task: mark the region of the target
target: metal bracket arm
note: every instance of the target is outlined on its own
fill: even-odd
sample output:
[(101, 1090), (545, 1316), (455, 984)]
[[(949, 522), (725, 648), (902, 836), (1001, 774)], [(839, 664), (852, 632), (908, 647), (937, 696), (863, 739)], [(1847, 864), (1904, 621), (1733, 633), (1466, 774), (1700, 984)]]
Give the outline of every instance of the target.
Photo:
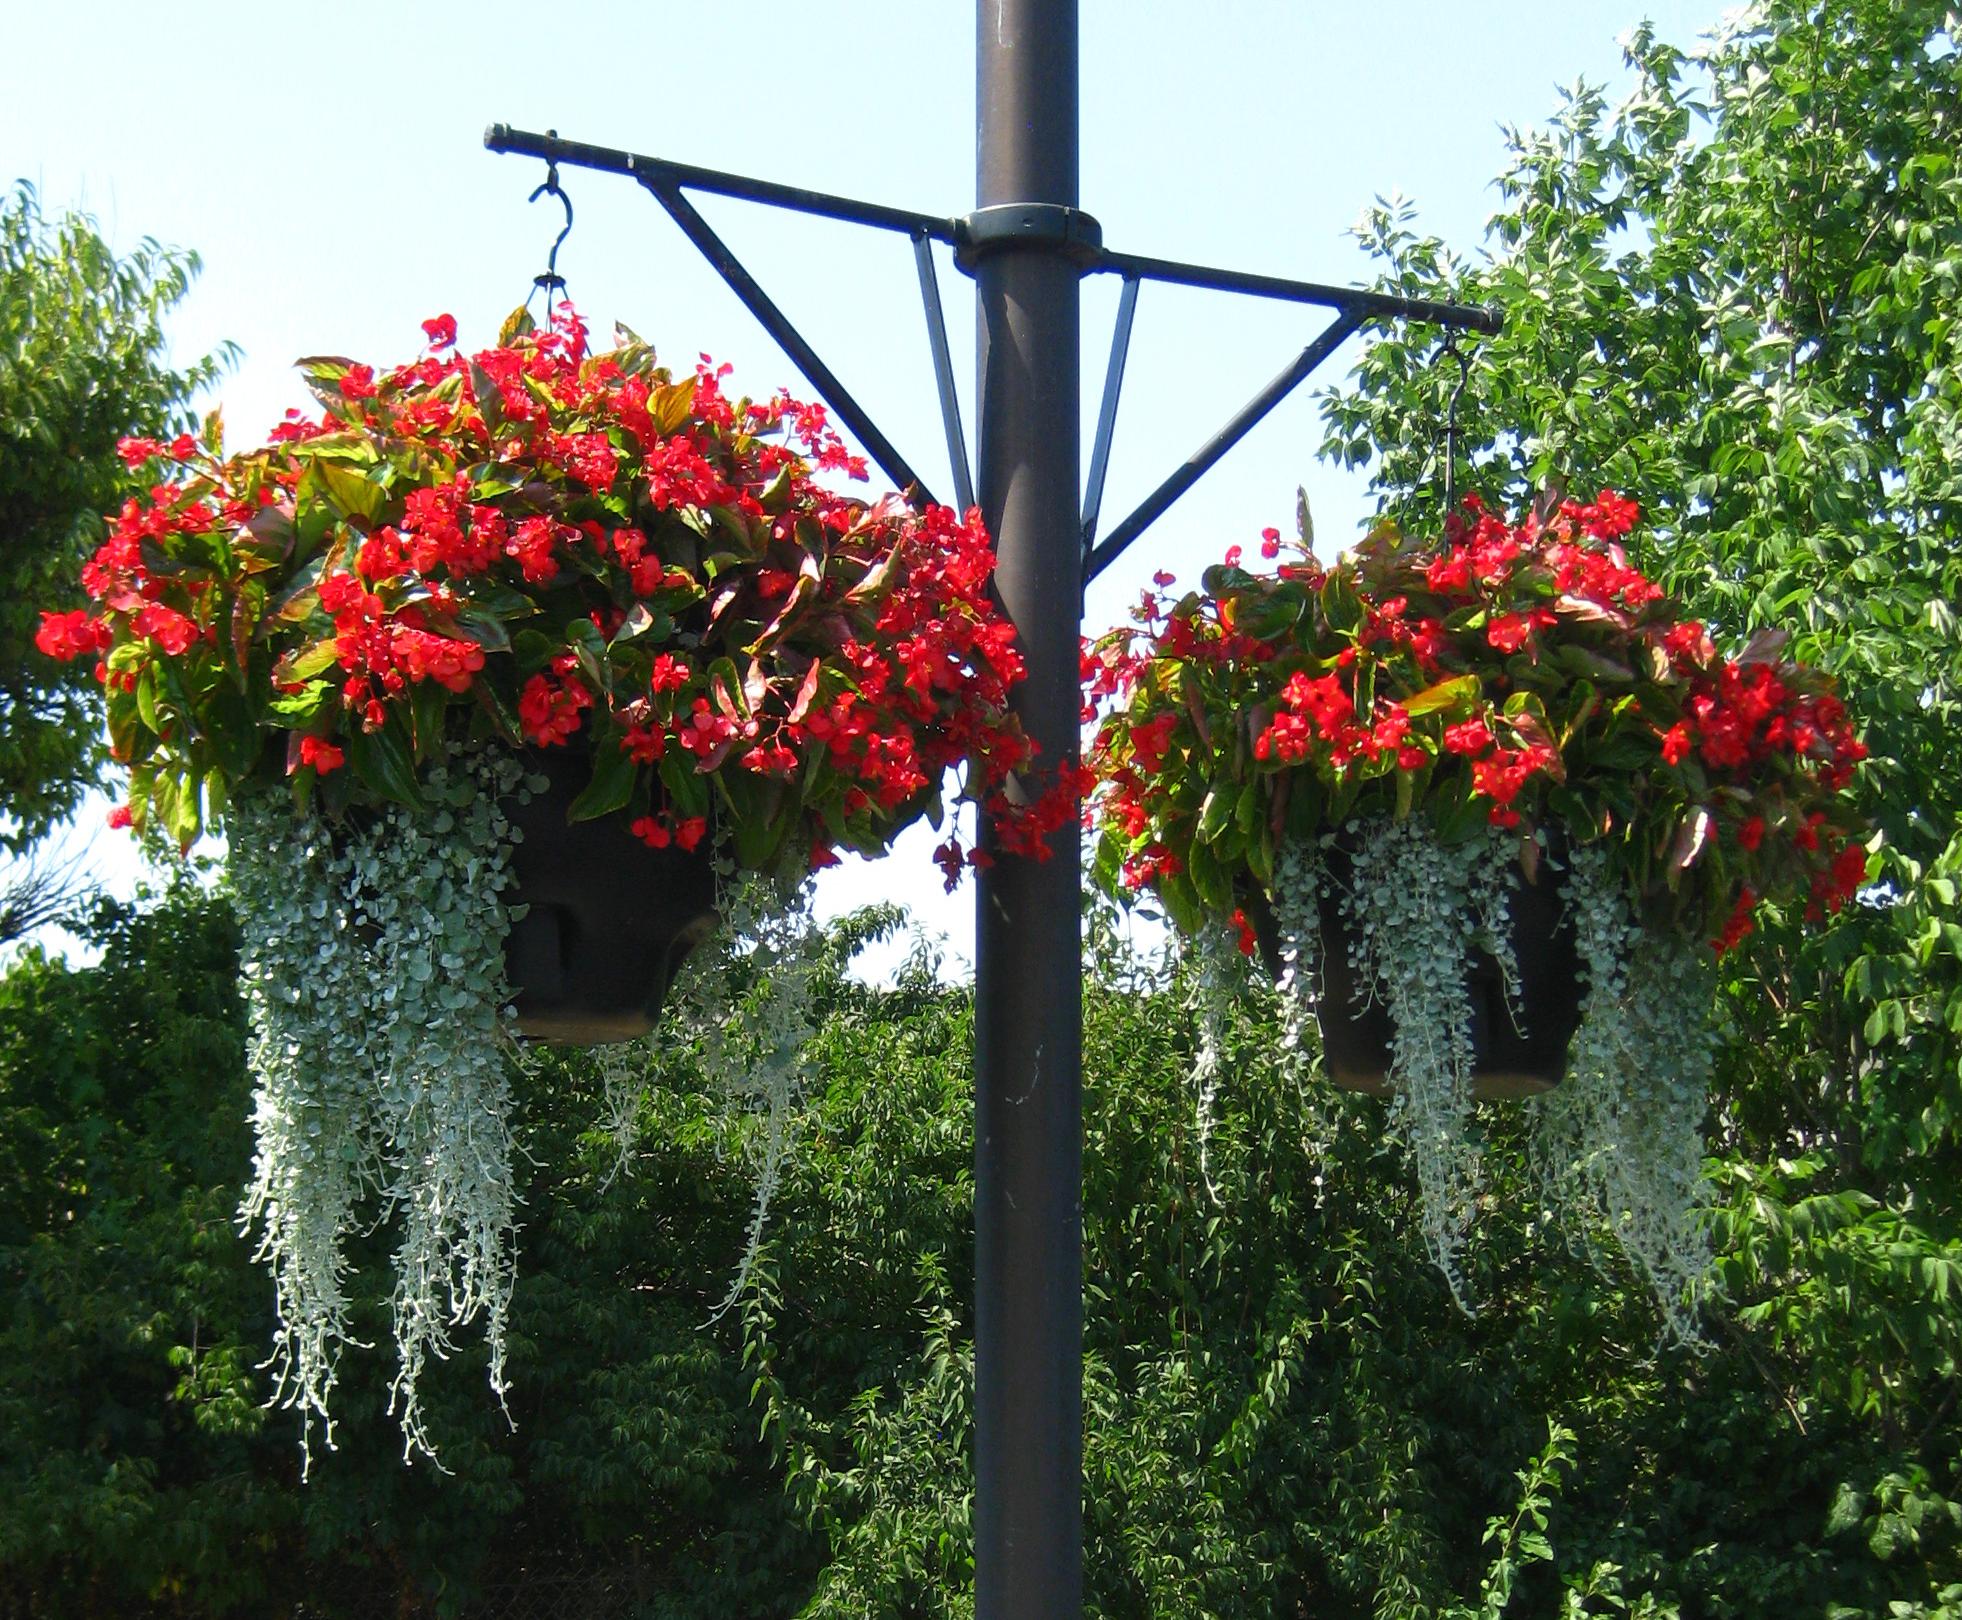
[(493, 124), (483, 137), (488, 150), (543, 158), (558, 164), (632, 176), (657, 200), (770, 336), (778, 342), (819, 396), (864, 447), (893, 485), (918, 504), (933, 504), (933, 494), (867, 412), (685, 196), (684, 189), (735, 198), (905, 234), (928, 259), (921, 271), (923, 297), (930, 291), (927, 316), (957, 492), (964, 508), (971, 503), (971, 484), (953, 389), (950, 358), (944, 361), (945, 325), (930, 258), (932, 240), (953, 244), (957, 234), (955, 221), (809, 190)]
[[(953, 247), (957, 266), (971, 275), (980, 258), (1034, 244), (1061, 248), (1085, 274), (1115, 273), (1124, 279), (1082, 508), (1083, 579), (1086, 585), (1354, 332), (1371, 319), (1403, 319), (1489, 334), (1500, 331), (1503, 316), (1496, 306), (1479, 307), (1236, 271), (1105, 249), (1097, 221), (1080, 210), (1053, 204), (1011, 204), (979, 209), (959, 219), (921, 213), (493, 124), (483, 137), (487, 149), (633, 177), (657, 199), (898, 489), (923, 502), (933, 499), (916, 473), (682, 192), (700, 191), (904, 234), (913, 244), (955, 493), (963, 511), (973, 503), (973, 489), (931, 243)], [(1337, 316), (1296, 358), (1099, 543), (1096, 534), (1139, 286), (1145, 280), (1331, 308)]]
[(1094, 536), (1098, 521), (1139, 288), (1137, 277), (1125, 276), (1114, 325), (1111, 348), (1082, 509), (1081, 525), (1086, 552)]
[(1095, 270), (1166, 283), (1321, 306), (1359, 313), (1363, 319), (1384, 318), (1404, 319), (1496, 336), (1503, 326), (1503, 312), (1497, 305), (1477, 306), (1425, 299), (1204, 266), (1146, 256), (1107, 251), (1101, 254)]
[[(1083, 511), (1083, 581), (1086, 586), (1229, 450), (1369, 319), (1407, 319), (1485, 333), (1499, 332), (1503, 318), (1497, 306), (1478, 307), (1404, 297), (1107, 251), (1100, 254), (1093, 270), (1124, 276)], [(1141, 279), (1333, 308), (1338, 316), (1294, 361), (1169, 476), (1099, 544), (1097, 525), (1138, 287)]]
[(650, 191), (773, 339), (777, 342), (900, 491), (917, 504), (934, 504), (931, 492), (856, 400), (673, 182), (642, 175), (641, 184)]
[[(1196, 450), (1100, 543), (1094, 543), (1094, 510), (1087, 514), (1083, 540), (1084, 550), (1083, 581), (1087, 585), (1215, 463), (1361, 326), (1365, 317), (1352, 311), (1343, 311), (1297, 357), (1295, 361), (1254, 396), (1230, 421)], [(1115, 398), (1106, 398), (1106, 412), (1115, 417)]]
[(630, 175), (637, 179), (746, 200), (911, 235), (922, 232), (951, 246), (955, 243), (956, 223), (951, 219), (899, 209), (624, 151), (511, 128), (502, 123), (488, 126), (483, 141), (489, 151), (538, 157), (564, 165)]
[(935, 265), (931, 238), (922, 232), (913, 237), (916, 265), (929, 332), (929, 339), (948, 454), (960, 513), (966, 514), (975, 504), (972, 480)]

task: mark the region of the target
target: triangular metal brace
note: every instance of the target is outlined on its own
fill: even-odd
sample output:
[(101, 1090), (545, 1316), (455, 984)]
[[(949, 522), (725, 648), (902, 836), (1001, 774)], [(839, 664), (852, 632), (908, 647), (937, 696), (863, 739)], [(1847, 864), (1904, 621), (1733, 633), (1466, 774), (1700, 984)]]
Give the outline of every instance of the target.
[[(1105, 250), (1095, 220), (1075, 209), (1046, 204), (1001, 205), (960, 218), (933, 216), (636, 154), (493, 125), (484, 136), (489, 150), (536, 156), (550, 162), (631, 175), (656, 198), (897, 488), (918, 505), (933, 500), (921, 479), (683, 193), (686, 187), (905, 234), (913, 244), (956, 499), (964, 512), (975, 500), (933, 255), (933, 242), (948, 244), (965, 271), (979, 255), (1038, 241), (1065, 240), (1084, 273), (1115, 273), (1124, 277), (1082, 508), (1083, 581), (1087, 584), (1366, 321), (1388, 317), (1492, 334), (1500, 330), (1500, 311), (1233, 271)], [(1096, 534), (1139, 286), (1146, 279), (1332, 308), (1337, 316), (1291, 363), (1168, 477), (1100, 542)]]

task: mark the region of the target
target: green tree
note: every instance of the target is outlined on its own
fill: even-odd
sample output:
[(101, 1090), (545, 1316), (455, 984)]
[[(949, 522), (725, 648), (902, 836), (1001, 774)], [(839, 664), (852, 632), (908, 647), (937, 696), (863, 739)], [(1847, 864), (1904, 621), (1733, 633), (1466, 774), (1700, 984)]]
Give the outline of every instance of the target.
[[(1720, 1274), (1732, 1301), (1715, 1328), (1756, 1370), (1770, 1416), (1710, 1403), (1685, 1406), (1757, 1456), (1780, 1512), (1812, 1515), (1822, 1552), (1863, 1536), (1877, 1555), (1946, 1572), (1898, 1598), (1915, 1615), (1956, 1604), (1953, 1526), (1962, 1515), (1952, 1391), (1962, 1334), (1962, 906), (1962, 636), (1962, 299), (1962, 66), (1954, 10), (1936, 0), (1764, 0), (1693, 56), (1637, 30), (1626, 47), (1637, 85), (1619, 109), (1581, 85), (1546, 131), (1514, 134), (1488, 259), (1469, 265), (1417, 230), (1408, 204), (1379, 205), (1361, 231), (1384, 265), (1381, 285), (1500, 304), (1506, 331), (1472, 350), (1461, 483), (1517, 509), (1552, 482), (1633, 493), (1654, 526), (1650, 565), (1728, 637), (1784, 626), (1805, 655), (1836, 669), (1873, 752), (1863, 783), (1878, 828), (1868, 896), (1835, 919), (1773, 915), (1728, 963), (1723, 1004), (1733, 1034), (1712, 1119)], [(1327, 402), (1328, 452), (1372, 469), (1385, 513), (1409, 525), (1437, 522), (1441, 478), (1435, 430), (1456, 368), (1432, 366), (1428, 333), (1387, 332)], [(1795, 1561), (1738, 1589), (1802, 1593)], [(1699, 1489), (1677, 1473), (1666, 1495), (1686, 1501)]]
[[(375, 1352), (349, 1354), (337, 1396), (337, 1449), (318, 1456), (304, 1485), (293, 1415), (269, 1410), (272, 1289), (235, 1222), (251, 1150), (235, 927), (227, 905), (188, 881), (145, 909), (106, 903), (83, 928), (101, 961), (78, 969), (29, 950), (0, 980), (0, 1609), (9, 1620), (126, 1620), (127, 1616), (448, 1615), (516, 1588), (559, 1612), (588, 1612), (611, 1592), (646, 1601), (640, 1612), (674, 1617), (769, 1613), (808, 1580), (822, 1547), (793, 1517), (751, 1414), (737, 1318), (704, 1327), (742, 1249), (750, 1192), (739, 1149), (707, 1093), (666, 1092), (649, 1100), (650, 1149), (622, 1176), (615, 1142), (591, 1127), (604, 1108), (591, 1060), (553, 1060), (522, 1074), (527, 1163), (524, 1296), (514, 1321), (511, 1421), (484, 1395), (482, 1362), (465, 1353), (435, 1369), (428, 1398), (445, 1470), (407, 1466), (387, 1407), (388, 1360)], [(386, 1343), (388, 1231), (357, 1254), (357, 1331)]]
[(199, 266), (195, 255), (145, 241), (123, 258), (112, 253), (86, 215), (47, 221), (33, 189), (22, 181), (0, 199), (0, 804), (0, 849), (23, 850), (72, 809), (97, 771), (99, 722), (87, 665), (63, 666), (39, 654), (32, 644), (40, 610), (72, 606), (77, 570), (101, 536), (100, 516), (120, 503), (130, 476), (115, 452), (125, 435), (169, 436), (189, 423), (186, 402), (230, 360), (229, 348), (178, 371), (168, 366), (164, 319), (185, 294)]
[[(1489, 262), (1467, 267), (1412, 229), (1408, 206), (1376, 209), (1362, 233), (1387, 265), (1384, 284), (1500, 303), (1507, 329), (1475, 349), (1466, 399), (1472, 483), (1516, 507), (1553, 479), (1622, 488), (1648, 510), (1656, 567), (1726, 635), (1787, 627), (1805, 654), (1837, 670), (1873, 751), (1863, 786), (1880, 830), (1872, 898), (1825, 927), (1798, 916), (1771, 919), (1731, 984), (1732, 1005), (1758, 1050), (1735, 1065), (1735, 1141), (1768, 1155), (1806, 1139), (1936, 1208), (1953, 1212), (1962, 1061), (1956, 872), (1962, 857), (1962, 642), (1955, 616), (1962, 593), (1962, 264), (1962, 68), (1951, 10), (1936, 0), (1767, 1), (1695, 59), (1639, 31), (1628, 44), (1638, 87), (1615, 113), (1582, 86), (1546, 132), (1515, 136)], [(1406, 331), (1373, 342), (1349, 388), (1330, 397), (1328, 451), (1373, 469), (1385, 511), (1404, 522), (1436, 522), (1439, 486), (1432, 427), (1448, 377), (1426, 364), (1426, 337)]]
[[(339, 1444), (301, 1485), (294, 1416), (262, 1410), (271, 1289), (230, 1222), (248, 1151), (231, 923), (223, 908), (188, 887), (151, 912), (104, 911), (99, 966), (75, 970), (29, 956), (0, 983), (0, 1300), (0, 1611), (15, 1620), (367, 1614), (887, 1618), (972, 1615), (972, 998), (917, 969), (890, 992), (829, 980), (810, 1096), (761, 1259), (736, 1310), (709, 1321), (744, 1239), (749, 1125), (721, 1117), (713, 1090), (686, 1083), (647, 1096), (629, 1160), (603, 1131), (602, 1071), (589, 1056), (551, 1054), (520, 1076), (527, 1173), (509, 1427), (467, 1353), (436, 1369), (428, 1399), (446, 1473), (405, 1465), (386, 1407), (386, 1357), (350, 1352), (338, 1393)], [(1385, 1139), (1386, 1106), (1291, 1078), (1260, 1007), (1235, 1014), (1214, 1117), (1202, 1134), (1189, 1082), (1192, 1021), (1181, 989), (1105, 966), (1093, 979), (1086, 1024), (1086, 1514), (1089, 1612), (1100, 1617), (1301, 1615), (1410, 1620), (1445, 1614), (1934, 1615), (1962, 1573), (1954, 1484), (1962, 1419), (1942, 1405), (1941, 1323), (1918, 1305), (1928, 1236), (1807, 1186), (1805, 1165), (1732, 1163), (1739, 1231), (1724, 1244), (1745, 1309), (1713, 1319), (1709, 1350), (1657, 1349), (1658, 1317), (1645, 1288), (1569, 1253), (1537, 1225), (1509, 1113), (1487, 1107), (1492, 1193), (1467, 1265), (1478, 1317), (1458, 1312), (1423, 1252), (1414, 1186)], [(386, 1323), (384, 1231), (364, 1255), (363, 1337)]]

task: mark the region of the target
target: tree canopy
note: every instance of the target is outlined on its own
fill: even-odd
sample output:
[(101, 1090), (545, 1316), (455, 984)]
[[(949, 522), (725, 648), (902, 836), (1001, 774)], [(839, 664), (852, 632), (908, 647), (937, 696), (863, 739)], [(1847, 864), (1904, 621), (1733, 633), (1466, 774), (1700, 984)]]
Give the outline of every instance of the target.
[[(338, 1444), (300, 1485), (296, 1416), (264, 1409), (270, 1293), (233, 1223), (248, 1101), (227, 909), (187, 885), (150, 910), (110, 907), (93, 924), (103, 960), (83, 970), (29, 956), (0, 985), (0, 1278), (0, 1584), (20, 1617), (346, 1615), (971, 1616), (972, 997), (917, 966), (886, 992), (827, 976), (818, 1073), (762, 1254), (736, 1310), (709, 1321), (744, 1241), (747, 1133), (706, 1084), (652, 1093), (624, 1166), (591, 1056), (549, 1056), (520, 1076), (527, 1171), (508, 1427), (469, 1351), (434, 1369), (426, 1397), (445, 1472), (405, 1466), (386, 1406), (386, 1356), (349, 1355)], [(1214, 1116), (1202, 1131), (1188, 1081), (1194, 1033), (1183, 991), (1100, 949), (1086, 1011), (1086, 1530), (1088, 1613), (1101, 1616), (1837, 1615), (1951, 1616), (1962, 1597), (1961, 1419), (1952, 1407), (1959, 1253), (1951, 1218), (1876, 1198), (1827, 1155), (1767, 1161), (1733, 1146), (1713, 1162), (1727, 1302), (1709, 1316), (1706, 1348), (1659, 1347), (1659, 1312), (1644, 1283), (1565, 1250), (1539, 1221), (1520, 1162), (1518, 1121), (1490, 1107), (1492, 1190), (1466, 1264), (1478, 1315), (1459, 1312), (1422, 1249), (1416, 1188), (1382, 1141), (1383, 1104), (1291, 1082), (1255, 1009), (1233, 1022)], [(387, 1320), (386, 1286), (365, 1282), (355, 1307), (365, 1337)]]
[(100, 515), (118, 505), (131, 477), (115, 450), (125, 435), (169, 436), (188, 424), (187, 403), (229, 360), (228, 349), (178, 370), (169, 363), (164, 319), (185, 295), (199, 266), (196, 255), (145, 240), (126, 256), (116, 256), (84, 214), (47, 220), (34, 189), (22, 181), (0, 199), (0, 805), (0, 849), (24, 849), (72, 810), (99, 765), (99, 714), (86, 667), (64, 667), (34, 650), (39, 611), (63, 606), (77, 594), (77, 568), (100, 538)]

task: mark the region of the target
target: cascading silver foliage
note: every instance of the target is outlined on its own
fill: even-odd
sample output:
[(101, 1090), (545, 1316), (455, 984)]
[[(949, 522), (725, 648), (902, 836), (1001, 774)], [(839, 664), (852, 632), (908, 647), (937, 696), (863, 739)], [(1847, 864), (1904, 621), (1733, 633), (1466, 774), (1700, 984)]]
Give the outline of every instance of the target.
[(1473, 1219), (1482, 1186), (1478, 1145), (1473, 1132), (1473, 1008), (1466, 981), (1467, 945), (1473, 939), (1498, 949), (1507, 986), (1519, 983), (1504, 914), (1510, 855), (1498, 840), (1483, 836), (1453, 848), (1441, 844), (1421, 817), (1364, 824), (1352, 858), (1350, 889), (1339, 902), (1351, 925), (1352, 957), (1358, 983), (1384, 999), (1393, 1024), (1391, 1125), (1411, 1152), (1421, 1191), (1425, 1245), (1461, 1306), (1465, 1301), (1457, 1259)]
[[(452, 1353), (456, 1329), (483, 1320), (492, 1389), (503, 1399), (516, 1232), (509, 1066), (517, 1047), (504, 966), (511, 847), (517, 836), (501, 805), (523, 786), (522, 766), (508, 752), (462, 749), (424, 774), (427, 815), (394, 806), (330, 829), (315, 815), (297, 815), (283, 790), (246, 791), (231, 810), (228, 873), (241, 918), (257, 1151), (240, 1218), (275, 1279), (274, 1403), (302, 1413), (303, 1473), (310, 1468), (315, 1425), (333, 1448), (330, 1400), (349, 1335), (348, 1242), (394, 1222), (393, 1337), (398, 1360), (389, 1403), (403, 1430), (405, 1456), (436, 1456), (417, 1391), (428, 1358)], [(690, 1064), (721, 1090), (728, 1108), (761, 1114), (755, 1202), (744, 1255), (722, 1311), (738, 1298), (756, 1254), (787, 1150), (794, 1105), (805, 1092), (825, 939), (811, 915), (811, 882), (724, 869), (718, 876), (719, 930), (683, 967), (658, 1036), (604, 1049), (598, 1062), (621, 1164), (630, 1156), (641, 1088)]]
[(1688, 936), (1655, 934), (1640, 928), (1599, 846), (1575, 849), (1562, 893), (1574, 917), (1585, 984), (1582, 1016), (1562, 1085), (1532, 1103), (1532, 1160), (1543, 1195), (1584, 1245), (1604, 1227), (1643, 1275), (1664, 1312), (1666, 1330), (1681, 1343), (1697, 1342), (1696, 1306), (1710, 1262), (1708, 1234), (1697, 1215), (1710, 1201), (1703, 1175), (1702, 1128), (1717, 1039), (1708, 1015), (1713, 993), (1709, 953)]
[(1319, 1047), (1319, 1038), (1312, 1042), (1305, 1039), (1315, 1020), (1320, 998), (1320, 900), (1327, 880), (1317, 853), (1290, 844), (1278, 852), (1274, 865), (1273, 917), (1278, 938), (1281, 973), (1277, 983), (1283, 1051), (1296, 1060)]
[(1216, 1105), (1224, 1058), (1223, 1042), (1228, 1006), (1247, 978), (1245, 965), (1234, 946), (1218, 930), (1211, 930), (1181, 945), (1181, 954), (1188, 970), (1184, 978), (1183, 1008), (1194, 1020), (1197, 1042), (1190, 1078), (1194, 1099), (1194, 1130), (1198, 1150), (1200, 1179), (1215, 1206), (1223, 1202), (1211, 1168), (1211, 1144), (1217, 1121)]
[(805, 1096), (817, 1023), (816, 990), (826, 953), (826, 940), (811, 911), (812, 879), (741, 871), (725, 864), (718, 872), (716, 908), (721, 921), (714, 937), (689, 957), (675, 979), (659, 1032), (610, 1050), (601, 1067), (622, 1162), (631, 1151), (639, 1098), (644, 1086), (681, 1080), (689, 1070), (705, 1078), (721, 1094), (726, 1112), (761, 1115), (761, 1130), (751, 1149), (756, 1179), (751, 1219), (734, 1279), (710, 1320), (723, 1314), (739, 1299), (753, 1266), (791, 1142), (795, 1105)]
[(365, 1015), (373, 960), (338, 901), (353, 877), (353, 856), (312, 819), (295, 817), (283, 794), (240, 791), (229, 812), (228, 870), (242, 930), (241, 977), (249, 1017), (248, 1064), (256, 1082), (253, 1121), (257, 1147), (253, 1176), (241, 1208), (241, 1224), (258, 1232), (255, 1259), (269, 1264), (274, 1282), (276, 1315), (272, 1358), (276, 1401), (301, 1412), (304, 1476), (316, 1418), (329, 1448), (334, 1444), (330, 1397), (348, 1334), (345, 1242), (374, 1216), (365, 1205), (385, 1180), (375, 1113), (375, 1082), (386, 1041)]
[(313, 1422), (333, 1446), (329, 1400), (348, 1333), (347, 1240), (393, 1219), (398, 1225), (392, 1308), (397, 1367), (389, 1402), (403, 1429), (405, 1456), (434, 1455), (417, 1392), (427, 1356), (449, 1354), (455, 1329), (483, 1319), (492, 1387), (502, 1399), (515, 1234), (504, 950), (511, 829), (499, 802), (518, 787), (522, 771), (509, 754), (473, 749), (429, 768), (427, 815), (393, 806), (329, 830), (277, 791), (241, 794), (232, 812), (227, 863), (241, 918), (257, 1153), (240, 1215), (276, 1281), (275, 1402), (301, 1411), (304, 1461), (310, 1466)]
[[(1583, 1013), (1562, 1084), (1530, 1104), (1531, 1167), (1547, 1204), (1585, 1245), (1605, 1229), (1654, 1291), (1672, 1336), (1693, 1343), (1697, 1297), (1708, 1269), (1701, 1131), (1716, 1043), (1709, 1015), (1713, 987), (1706, 953), (1693, 938), (1641, 929), (1599, 846), (1580, 846), (1570, 857), (1561, 893), (1575, 920), (1584, 985)], [(1422, 818), (1354, 824), (1350, 884), (1337, 900), (1350, 924), (1352, 964), (1358, 984), (1383, 1000), (1393, 1020), (1391, 1123), (1412, 1154), (1418, 1177), (1426, 1245), (1461, 1304), (1465, 1303), (1458, 1263), (1482, 1186), (1473, 1111), (1472, 1008), (1465, 980), (1473, 943), (1494, 955), (1517, 1018), (1520, 976), (1511, 936), (1511, 898), (1520, 880), (1514, 838), (1489, 832), (1454, 847), (1442, 846)], [(1274, 993), (1284, 1067), (1296, 1067), (1319, 1048), (1305, 1036), (1321, 1005), (1319, 901), (1331, 881), (1319, 849), (1288, 845), (1277, 854), (1272, 904), (1283, 969)], [(1191, 944), (1189, 1005), (1200, 1040), (1193, 1072), (1202, 1155), (1210, 1137), (1226, 1003), (1245, 988), (1246, 974), (1229, 971), (1223, 935), (1208, 951)]]
[[(1252, 972), (1249, 960), (1221, 930), (1208, 930), (1195, 938), (1179, 940), (1178, 951), (1185, 964), (1183, 1009), (1192, 1018), (1197, 1040), (1190, 1080), (1194, 1091), (1194, 1124), (1202, 1181), (1215, 1205), (1223, 1202), (1211, 1170), (1211, 1144), (1216, 1125), (1216, 1105), (1224, 1064), (1224, 1035), (1232, 1000), (1264, 981)], [(1273, 914), (1281, 968), (1279, 982), (1265, 995), (1281, 1022), (1283, 1065), (1299, 1073), (1311, 1060), (1319, 1043), (1303, 1039), (1313, 1023), (1318, 999), (1319, 939), (1318, 903), (1324, 879), (1319, 858), (1290, 845), (1276, 856)]]

